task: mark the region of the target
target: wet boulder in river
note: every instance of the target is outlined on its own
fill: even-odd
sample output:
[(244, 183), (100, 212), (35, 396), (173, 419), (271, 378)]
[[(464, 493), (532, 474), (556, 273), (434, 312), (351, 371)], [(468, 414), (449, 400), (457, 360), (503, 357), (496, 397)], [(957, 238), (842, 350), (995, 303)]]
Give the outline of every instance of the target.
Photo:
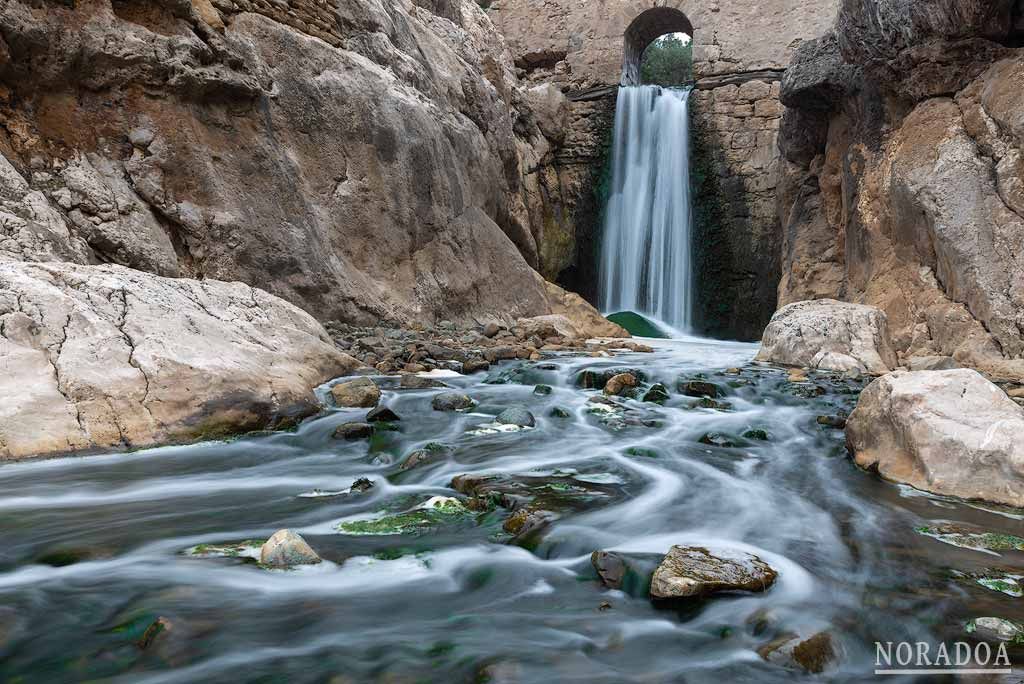
[(861, 394), (856, 408), (846, 422), (846, 444), (859, 467), (875, 469), (885, 478), (938, 494), (981, 500), (1017, 507), (1024, 507), (1024, 411), (998, 387), (973, 370), (958, 369), (944, 371), (894, 372), (872, 382)]
[(650, 594), (653, 599), (676, 599), (702, 596), (724, 591), (738, 590), (754, 592), (761, 592), (770, 588), (777, 578), (777, 572), (757, 556), (741, 551), (718, 551), (714, 554), (704, 547), (673, 546), (656, 570), (652, 579)]
[(370, 437), (374, 434), (374, 429), (372, 425), (368, 423), (356, 422), (349, 422), (339, 425), (334, 431), (333, 436), (335, 439), (356, 440)]
[(645, 402), (662, 404), (670, 399), (670, 396), (666, 387), (662, 383), (657, 383), (652, 385), (643, 396), (642, 400)]
[(892, 347), (885, 313), (876, 307), (824, 299), (791, 303), (777, 311), (764, 331), (761, 348), (755, 360), (788, 366), (876, 375), (883, 375), (897, 366), (897, 357)]
[(836, 666), (839, 660), (839, 647), (829, 632), (822, 631), (804, 640), (793, 634), (783, 635), (758, 649), (758, 653), (764, 660), (780, 666), (816, 674), (821, 673)]
[(432, 378), (412, 374), (402, 375), (400, 382), (401, 389), (425, 389), (447, 387), (444, 383)]
[(433, 397), (432, 404), (433, 409), (439, 411), (460, 411), (469, 409), (475, 406), (475, 402), (466, 394), (455, 392), (443, 392)]
[(401, 420), (400, 416), (388, 407), (379, 406), (369, 411), (365, 419), (366, 423), (381, 422), (396, 422)]
[(632, 388), (636, 387), (637, 383), (637, 378), (633, 375), (629, 373), (621, 373), (610, 378), (605, 385), (603, 390), (605, 394), (612, 396), (617, 396)]
[(500, 413), (495, 420), (498, 424), (525, 427), (535, 427), (536, 423), (535, 418), (531, 412), (521, 407), (510, 407)]
[(273, 534), (261, 548), (260, 557), (261, 564), (272, 567), (289, 567), (297, 565), (315, 564), (321, 562), (320, 558), (299, 534), (287, 529), (282, 529)]
[(716, 398), (719, 394), (719, 388), (714, 384), (709, 382), (697, 380), (690, 380), (688, 381), (680, 381), (678, 384), (678, 390), (686, 396), (693, 397), (703, 397)]
[(348, 408), (367, 408), (376, 406), (381, 396), (381, 391), (371, 378), (361, 377), (355, 379), (341, 382), (331, 387), (331, 393), (337, 406)]

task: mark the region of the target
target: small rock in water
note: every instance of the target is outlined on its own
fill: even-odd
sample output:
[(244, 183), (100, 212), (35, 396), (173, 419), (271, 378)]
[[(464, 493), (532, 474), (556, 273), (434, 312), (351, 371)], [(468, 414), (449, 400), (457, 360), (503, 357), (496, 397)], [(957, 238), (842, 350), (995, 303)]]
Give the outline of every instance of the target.
[(261, 564), (271, 567), (289, 567), (297, 565), (314, 564), (322, 562), (320, 558), (299, 534), (287, 529), (283, 529), (274, 533), (261, 548), (260, 557)]
[(604, 394), (611, 396), (616, 396), (620, 395), (628, 388), (636, 387), (637, 383), (637, 378), (633, 375), (629, 373), (621, 373), (610, 378), (604, 386)]
[(366, 477), (360, 478), (354, 481), (350, 487), (350, 492), (365, 492), (374, 487), (374, 482)]
[(672, 599), (702, 596), (723, 591), (737, 590), (760, 592), (767, 590), (776, 580), (777, 572), (755, 555), (740, 551), (728, 552), (720, 556), (714, 555), (706, 548), (673, 546), (655, 571), (650, 590), (651, 597), (657, 599)]
[(376, 406), (381, 396), (381, 392), (377, 385), (369, 378), (362, 377), (356, 379), (342, 382), (335, 385), (331, 388), (331, 393), (337, 406), (351, 408), (367, 408)]
[(403, 389), (425, 389), (447, 387), (444, 383), (431, 378), (414, 375), (403, 375), (400, 381), (400, 387)]
[(768, 441), (769, 437), (768, 433), (762, 429), (752, 429), (744, 432), (742, 436), (746, 439), (762, 441)]
[(369, 423), (355, 422), (349, 422), (338, 426), (332, 434), (335, 439), (355, 440), (372, 437), (375, 428)]
[(381, 422), (397, 422), (402, 419), (393, 411), (389, 407), (379, 406), (371, 410), (367, 415), (365, 419), (366, 423)]
[(622, 587), (623, 579), (627, 571), (627, 567), (625, 561), (617, 554), (601, 550), (597, 550), (592, 553), (591, 558), (591, 562), (604, 586), (611, 589), (619, 589)]
[(816, 417), (816, 422), (820, 425), (837, 429), (844, 429), (846, 425), (846, 416), (844, 415), (828, 416), (822, 415)]
[(666, 387), (663, 384), (657, 383), (652, 385), (643, 396), (642, 401), (647, 402), (661, 404), (669, 400), (670, 396)]
[(553, 389), (551, 386), (547, 385), (539, 384), (534, 387), (533, 394), (543, 396), (552, 394)]
[(979, 617), (967, 623), (965, 630), (981, 639), (992, 641), (1016, 641), (1024, 638), (1024, 625), (998, 617)]
[(172, 630), (172, 624), (166, 617), (159, 617), (147, 627), (143, 634), (135, 644), (142, 650), (146, 650), (163, 634)]
[(718, 388), (715, 384), (704, 381), (691, 381), (680, 382), (678, 389), (682, 394), (692, 397), (706, 397), (714, 399), (718, 396), (719, 392)]
[(449, 451), (449, 448), (439, 443), (431, 443), (422, 448), (411, 452), (400, 465), (400, 470), (407, 470), (427, 462), (434, 460)]
[(488, 361), (481, 359), (469, 359), (463, 363), (463, 373), (468, 374), (474, 373), (480, 371), (485, 371), (490, 368), (490, 364)]
[(535, 427), (535, 418), (532, 413), (525, 409), (520, 407), (510, 407), (501, 412), (496, 418), (495, 422), (505, 425), (512, 425), (522, 427)]
[(555, 418), (567, 418), (571, 417), (571, 413), (564, 408), (557, 406), (550, 408), (548, 415)]
[(455, 392), (444, 392), (434, 396), (432, 403), (433, 410), (442, 411), (460, 411), (469, 409), (475, 406), (475, 402), (466, 394)]
[(808, 673), (818, 674), (837, 665), (839, 660), (839, 653), (833, 638), (829, 632), (822, 631), (804, 640), (793, 634), (783, 635), (758, 649), (758, 654), (767, 661), (780, 666), (792, 669), (801, 669)]
[(556, 516), (549, 511), (523, 508), (517, 511), (505, 520), (503, 530), (515, 536), (517, 541), (523, 540), (549, 526)]
[(698, 441), (701, 443), (713, 446), (722, 447), (732, 447), (736, 445), (728, 436), (715, 432), (709, 432), (701, 436)]

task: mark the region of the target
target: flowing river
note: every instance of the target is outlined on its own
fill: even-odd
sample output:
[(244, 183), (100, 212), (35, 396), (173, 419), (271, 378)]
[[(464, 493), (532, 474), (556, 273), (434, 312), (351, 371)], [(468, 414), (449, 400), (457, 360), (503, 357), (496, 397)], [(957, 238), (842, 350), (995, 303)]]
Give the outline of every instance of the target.
[[(753, 345), (691, 340), (657, 342), (654, 354), (624, 354), (608, 359), (564, 355), (541, 362), (511, 362), (474, 375), (444, 380), (480, 402), (469, 414), (433, 411), (433, 390), (386, 390), (382, 401), (401, 417), (398, 428), (357, 442), (332, 439), (335, 426), (365, 416), (365, 409), (332, 409), (293, 432), (134, 453), (10, 464), (0, 467), (0, 681), (7, 682), (514, 682), (782, 682), (805, 676), (761, 659), (756, 650), (780, 634), (830, 632), (841, 653), (838, 665), (824, 676), (835, 681), (868, 681), (875, 667), (875, 641), (962, 640), (966, 620), (981, 615), (1024, 618), (1021, 600), (972, 580), (971, 573), (1021, 563), (1022, 553), (962, 549), (920, 532), (950, 520), (1013, 535), (1023, 528), (1020, 512), (988, 509), (895, 486), (857, 469), (846, 456), (842, 430), (817, 424), (816, 417), (852, 410), (863, 382), (822, 374), (799, 386), (788, 382), (785, 370), (751, 364)], [(653, 604), (642, 590), (607, 590), (598, 580), (589, 556), (599, 548), (654, 564), (674, 544), (721, 546), (754, 552), (779, 572), (777, 584), (764, 594), (726, 594), (671, 607)], [(509, 544), (503, 508), (439, 517), (388, 534), (370, 534), (384, 514), (408, 511), (434, 496), (460, 497), (448, 484), (464, 473), (499, 475), (546, 493), (557, 519), (528, 545)], [(632, 368), (671, 389), (665, 406), (629, 399), (619, 409), (587, 401), (601, 392), (576, 387), (578, 373), (584, 369)], [(262, 540), (282, 527), (297, 530), (326, 561), (292, 570), (267, 570), (254, 563), (243, 540)], [(702, 408), (675, 390), (678, 378), (713, 381), (725, 394), (720, 408)], [(537, 428), (514, 432), (479, 427), (509, 406), (525, 406), (537, 416)], [(399, 468), (407, 454), (430, 444), (434, 457), (406, 471)], [(145, 649), (138, 644), (157, 617), (169, 626)], [(725, 435), (732, 447), (701, 443), (707, 433)], [(366, 492), (348, 490), (359, 477), (374, 481)]]

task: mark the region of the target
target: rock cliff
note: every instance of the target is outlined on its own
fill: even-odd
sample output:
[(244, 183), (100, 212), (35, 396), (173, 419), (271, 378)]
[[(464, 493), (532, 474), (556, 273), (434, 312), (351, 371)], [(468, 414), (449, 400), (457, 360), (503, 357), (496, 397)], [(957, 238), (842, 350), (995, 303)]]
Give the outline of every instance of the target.
[(910, 357), (949, 356), (998, 378), (1024, 378), (1024, 76), (1021, 3), (950, 0), (909, 3), (886, 0), (844, 0), (834, 31), (800, 48), (782, 83), (781, 99), (786, 106), (779, 143), (784, 159), (777, 205), (783, 227), (783, 275), (779, 290), (780, 305), (807, 299), (832, 298), (877, 306), (886, 312), (896, 351), (905, 363)]
[(0, 8), (0, 255), (13, 260), (115, 263), (161, 275), (243, 281), (289, 300), (324, 320), (471, 323), (496, 314), (509, 318), (550, 312), (547, 290), (532, 269), (540, 263), (536, 235), (544, 223), (548, 190), (539, 169), (558, 131), (558, 101), (519, 86), (503, 42), (479, 6), (468, 0), (331, 1), (193, 0), (83, 0), (71, 3), (12, 0)]

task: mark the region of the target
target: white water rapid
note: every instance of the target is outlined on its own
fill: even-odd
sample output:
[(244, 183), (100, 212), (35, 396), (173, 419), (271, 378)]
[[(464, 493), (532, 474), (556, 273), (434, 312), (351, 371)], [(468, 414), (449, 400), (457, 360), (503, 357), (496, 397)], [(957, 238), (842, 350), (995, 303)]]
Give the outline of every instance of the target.
[(692, 325), (691, 203), (689, 173), (689, 89), (671, 89), (654, 86), (620, 87), (618, 95), (612, 155), (612, 183), (605, 216), (600, 274), (600, 305), (606, 314), (632, 310), (658, 320), (680, 331), (688, 332)]

